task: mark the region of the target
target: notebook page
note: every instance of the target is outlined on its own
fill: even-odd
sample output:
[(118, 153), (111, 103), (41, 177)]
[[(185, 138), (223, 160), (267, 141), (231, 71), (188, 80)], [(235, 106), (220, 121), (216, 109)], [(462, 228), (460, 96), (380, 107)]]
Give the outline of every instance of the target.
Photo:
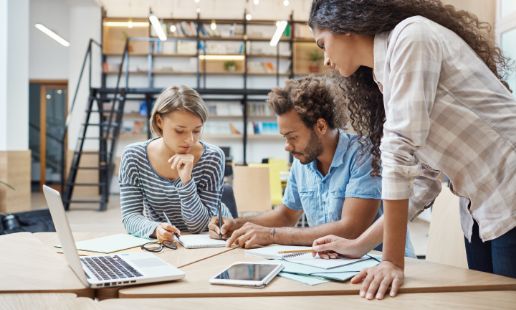
[[(311, 249), (310, 247), (302, 246), (296, 246), (274, 245), (270, 245), (272, 246), (268, 246), (260, 248), (248, 250), (245, 251), (246, 254), (259, 256), (268, 259), (280, 259), (284, 257), (286, 255), (282, 254), (279, 254), (280, 251), (293, 250), (300, 250)], [(311, 255), (310, 253), (307, 254)]]
[(188, 249), (205, 248), (211, 248), (226, 247), (226, 240), (221, 240), (211, 239), (208, 234), (193, 234), (191, 235), (182, 235), (180, 238), (181, 242), (180, 242), (182, 246)]

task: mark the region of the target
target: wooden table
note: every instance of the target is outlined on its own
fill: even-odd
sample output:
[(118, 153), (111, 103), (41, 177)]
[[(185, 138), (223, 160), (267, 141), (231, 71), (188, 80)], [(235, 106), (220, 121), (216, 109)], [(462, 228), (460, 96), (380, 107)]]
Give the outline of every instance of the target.
[[(160, 253), (154, 253), (159, 257), (165, 261), (178, 268), (182, 268), (194, 264), (201, 261), (209, 259), (212, 257), (233, 250), (229, 248), (214, 248), (192, 249), (185, 249), (179, 245), (177, 250), (165, 249)], [(117, 298), (119, 289), (115, 287), (116, 288), (104, 288), (96, 289), (95, 297), (99, 299)], [(33, 234), (50, 247), (54, 248), (54, 245), (59, 244), (57, 233), (37, 233)], [(76, 241), (90, 239), (109, 235), (105, 233), (88, 233), (82, 232), (73, 234)], [(140, 247), (121, 251), (114, 253), (122, 253), (141, 252)], [(94, 253), (81, 251), (81, 253), (89, 255), (99, 255), (99, 253)], [(59, 249), (54, 249), (54, 251), (59, 251)]]
[(69, 267), (63, 255), (58, 254), (42, 242), (31, 233), (16, 233), (14, 234), (4, 235), (0, 236), (0, 247), (1, 251), (0, 260), (0, 293), (72, 293), (86, 297), (94, 297), (94, 291), (84, 286)]
[(394, 310), (435, 309), (466, 309), (470, 310), (483, 309), (511, 310), (515, 308), (516, 302), (516, 291), (484, 291), (480, 292), (421, 293), (409, 294), (401, 294), (394, 298), (389, 297), (383, 300), (368, 300), (355, 296), (318, 296), (258, 297), (252, 298), (248, 297), (220, 298), (189, 298), (167, 299), (112, 299), (99, 302), (100, 309), (123, 310), (134, 308), (141, 310), (152, 309), (162, 309), (187, 310), (217, 308), (227, 310), (261, 310), (269, 308), (286, 310), (317, 309), (322, 308), (326, 310), (339, 309), (390, 309)]
[(74, 294), (62, 294), (58, 293), (50, 294), (45, 294), (0, 294), (0, 304), (2, 309), (6, 309), (13, 310), (18, 309), (22, 310), (33, 309), (53, 309), (88, 310), (99, 310), (100, 308), (99, 303), (89, 298), (79, 298)]
[[(343, 283), (332, 282), (311, 286), (277, 276), (266, 288), (260, 289), (242, 287), (215, 285), (210, 285), (207, 280), (234, 262), (241, 261), (258, 261), (263, 259), (255, 256), (247, 256), (241, 248), (221, 254), (181, 269), (187, 274), (183, 280), (169, 283), (122, 288), (119, 292), (119, 298), (169, 298), (192, 297), (235, 297), (278, 296), (337, 295), (343, 295), (358, 294), (360, 286), (350, 284), (349, 282)], [(443, 292), (496, 290), (516, 290), (516, 279), (454, 267), (427, 262), (414, 259), (406, 259), (406, 276), (405, 283), (399, 291), (403, 293)]]

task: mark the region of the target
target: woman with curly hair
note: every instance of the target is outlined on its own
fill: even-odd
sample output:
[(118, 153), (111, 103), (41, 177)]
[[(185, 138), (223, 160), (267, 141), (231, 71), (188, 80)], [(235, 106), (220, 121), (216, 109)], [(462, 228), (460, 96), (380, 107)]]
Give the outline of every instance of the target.
[(353, 279), (354, 283), (363, 282), (360, 295), (369, 299), (376, 298), (381, 299), (390, 288), (391, 297), (396, 294), (404, 279), (404, 261), (403, 252), (407, 219), (432, 204), (440, 189), (440, 173), (449, 178), (452, 191), (461, 198), (461, 222), (464, 233), (469, 268), (516, 278), (516, 123), (516, 104), (504, 79), (509, 63), (489, 37), (490, 26), (468, 12), (457, 10), (436, 0), (315, 0), (312, 4), (309, 21), (316, 43), (325, 53), (325, 64), (337, 70), (344, 77), (341, 86), (345, 91), (352, 126), (362, 136), (367, 136), (372, 142), (373, 172), (382, 175), (382, 195), (385, 216), (355, 240), (330, 237), (324, 237), (315, 241), (314, 246), (324, 256), (333, 251), (350, 256), (361, 255), (383, 241), (383, 260), (377, 267), (365, 270)]

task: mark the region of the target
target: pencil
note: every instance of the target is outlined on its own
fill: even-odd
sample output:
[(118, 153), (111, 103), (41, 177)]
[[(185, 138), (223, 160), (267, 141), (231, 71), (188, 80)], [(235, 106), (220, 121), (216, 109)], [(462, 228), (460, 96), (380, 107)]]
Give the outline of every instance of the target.
[(298, 250), (288, 250), (278, 251), (278, 254), (282, 254), (299, 253), (310, 253), (317, 252), (312, 249), (300, 249)]

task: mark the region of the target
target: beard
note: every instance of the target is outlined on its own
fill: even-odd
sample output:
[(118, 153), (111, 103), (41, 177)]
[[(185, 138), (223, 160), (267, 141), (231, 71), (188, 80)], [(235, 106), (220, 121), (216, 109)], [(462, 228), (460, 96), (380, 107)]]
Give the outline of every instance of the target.
[(308, 164), (317, 159), (317, 158), (321, 153), (322, 155), (323, 148), (322, 144), (319, 139), (313, 131), (311, 131), (310, 138), (307, 147), (301, 152), (292, 152), (293, 155), (299, 155), (303, 156), (298, 160), (303, 164)]

